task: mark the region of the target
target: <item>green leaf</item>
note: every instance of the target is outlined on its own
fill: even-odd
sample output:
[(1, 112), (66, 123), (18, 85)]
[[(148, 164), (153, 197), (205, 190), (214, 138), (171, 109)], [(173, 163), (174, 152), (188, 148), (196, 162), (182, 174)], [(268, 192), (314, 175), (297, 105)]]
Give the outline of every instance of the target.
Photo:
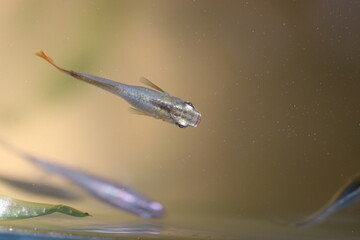
[(2, 196), (0, 196), (0, 220), (13, 220), (29, 218), (36, 217), (53, 213), (58, 212), (76, 217), (84, 217), (89, 216), (89, 214), (65, 205), (56, 205), (40, 203), (31, 202), (13, 199), (13, 198)]

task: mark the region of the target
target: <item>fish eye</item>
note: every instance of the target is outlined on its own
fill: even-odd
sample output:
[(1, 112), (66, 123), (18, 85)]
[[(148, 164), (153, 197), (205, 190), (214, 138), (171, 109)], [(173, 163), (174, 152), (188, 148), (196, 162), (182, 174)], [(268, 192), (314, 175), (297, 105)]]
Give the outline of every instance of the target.
[(183, 125), (179, 123), (176, 123), (176, 125), (180, 128), (184, 128), (188, 126), (184, 125)]
[(186, 100), (185, 105), (188, 105), (192, 107), (193, 109), (194, 107), (194, 106), (191, 102), (187, 101)]
[(176, 125), (181, 128), (186, 128), (188, 125), (186, 121), (182, 119), (178, 119), (180, 120), (176, 121)]

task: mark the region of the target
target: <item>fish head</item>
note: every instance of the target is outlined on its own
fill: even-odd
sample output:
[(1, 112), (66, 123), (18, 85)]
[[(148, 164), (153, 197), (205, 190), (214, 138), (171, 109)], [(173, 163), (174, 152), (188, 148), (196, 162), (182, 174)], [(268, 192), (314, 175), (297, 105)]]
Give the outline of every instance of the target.
[(163, 216), (165, 212), (164, 207), (159, 203), (154, 201), (150, 201), (143, 204), (139, 204), (136, 211), (139, 216), (143, 218), (158, 218)]
[(170, 109), (171, 119), (172, 119), (174, 124), (181, 128), (192, 127), (196, 127), (200, 122), (201, 118), (201, 114), (194, 106), (191, 102), (182, 100), (180, 99), (176, 99), (174, 106)]
[(158, 202), (147, 199), (146, 197), (137, 194), (133, 195), (134, 200), (129, 202), (130, 201), (121, 202), (123, 203), (116, 205), (124, 209), (129, 212), (131, 212), (143, 218), (159, 218), (163, 216), (165, 212), (163, 205)]
[[(130, 188), (126, 187), (116, 184), (112, 184), (106, 186), (101, 189), (105, 191), (95, 193), (95, 196), (115, 207), (120, 208), (126, 211), (134, 214), (143, 218), (158, 218), (164, 215), (165, 211), (163, 206), (158, 202), (151, 200)], [(99, 189), (98, 187), (95, 189)]]

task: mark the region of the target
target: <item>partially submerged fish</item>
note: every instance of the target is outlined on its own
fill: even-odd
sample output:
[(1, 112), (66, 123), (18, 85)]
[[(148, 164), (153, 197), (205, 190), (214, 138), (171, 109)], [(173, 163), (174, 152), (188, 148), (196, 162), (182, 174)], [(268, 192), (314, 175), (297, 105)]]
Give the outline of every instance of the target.
[(43, 168), (43, 169), (60, 175), (71, 181), (82, 188), (95, 197), (113, 206), (132, 213), (144, 218), (156, 218), (161, 217), (164, 213), (164, 208), (160, 203), (150, 200), (144, 196), (128, 187), (119, 184), (78, 170), (73, 169), (45, 161), (39, 158), (24, 152), (3, 141), (0, 141), (1, 145), (14, 152), (21, 157), (26, 159), (39, 167)]
[(157, 118), (176, 125), (181, 128), (184, 128), (189, 126), (196, 127), (199, 123), (202, 115), (195, 108), (192, 103), (170, 95), (159, 87), (147, 79), (141, 77), (141, 82), (154, 89), (152, 89), (139, 86), (128, 85), (92, 75), (68, 70), (61, 68), (54, 63), (51, 58), (42, 51), (36, 53), (36, 55), (46, 60), (47, 61), (59, 70), (73, 77), (96, 86), (120, 96), (133, 106), (132, 110), (139, 113)]
[(320, 222), (324, 220), (331, 215), (340, 210), (350, 205), (360, 201), (360, 175), (357, 175), (349, 180), (343, 187), (338, 190), (338, 191), (325, 206), (306, 219), (293, 225), (300, 227), (305, 226), (309, 226)]
[(4, 196), (0, 196), (0, 220), (13, 220), (29, 218), (36, 217), (44, 215), (47, 215), (52, 213), (57, 212), (76, 217), (84, 217), (89, 216), (89, 214), (65, 205), (55, 205), (42, 203), (38, 203), (19, 200)]
[(70, 191), (57, 186), (41, 183), (43, 182), (35, 182), (31, 180), (19, 179), (8, 177), (1, 175), (0, 177), (0, 181), (1, 181), (9, 185), (30, 193), (38, 195), (43, 195), (58, 198), (70, 200), (73, 200), (79, 198), (79, 195), (76, 194)]

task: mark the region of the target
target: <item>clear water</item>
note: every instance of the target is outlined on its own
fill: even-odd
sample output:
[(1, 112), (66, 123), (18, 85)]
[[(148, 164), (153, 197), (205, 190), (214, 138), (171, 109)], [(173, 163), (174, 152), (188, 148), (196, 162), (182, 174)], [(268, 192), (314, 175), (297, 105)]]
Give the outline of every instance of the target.
[(281, 223), (273, 223), (269, 221), (229, 219), (196, 219), (192, 218), (176, 223), (163, 223), (160, 221), (145, 221), (139, 220), (130, 222), (114, 221), (110, 224), (108, 218), (101, 219), (97, 218), (78, 221), (59, 216), (47, 217), (23, 221), (9, 222), (2, 224), (0, 236), (7, 239), (58, 239), (108, 238), (117, 239), (161, 239), (177, 239), (182, 240), (193, 239), (195, 240), (212, 239), (246, 240), (269, 239), (357, 239), (359, 235), (358, 222), (356, 218), (348, 219), (334, 219), (319, 227), (313, 228), (297, 228)]
[[(157, 220), (144, 220), (105, 205), (62, 178), (48, 174), (5, 150), (0, 149), (0, 175), (14, 179), (59, 186), (76, 194), (80, 199), (51, 197), (25, 191), (0, 181), (0, 194), (28, 201), (69, 205), (90, 213), (92, 217), (79, 219), (57, 214), (38, 218), (0, 223), (0, 239), (78, 239), (90, 237), (132, 239), (360, 239), (359, 205), (354, 205), (309, 228), (294, 228), (288, 224), (298, 221), (322, 207), (348, 179), (360, 171), (360, 138), (360, 57), (360, 2), (327, 0), (309, 1), (110, 1), (96, 0), (65, 1), (29, 0), (1, 0), (0, 5), (0, 137), (33, 154), (48, 158), (54, 162), (86, 171), (129, 186), (164, 205), (167, 215)], [(202, 112), (202, 121), (197, 128), (181, 129), (158, 120), (131, 114), (125, 101), (102, 90), (75, 80), (61, 73), (33, 53), (44, 50), (60, 66), (130, 84), (139, 85), (138, 77), (145, 76), (171, 94), (192, 102)]]

